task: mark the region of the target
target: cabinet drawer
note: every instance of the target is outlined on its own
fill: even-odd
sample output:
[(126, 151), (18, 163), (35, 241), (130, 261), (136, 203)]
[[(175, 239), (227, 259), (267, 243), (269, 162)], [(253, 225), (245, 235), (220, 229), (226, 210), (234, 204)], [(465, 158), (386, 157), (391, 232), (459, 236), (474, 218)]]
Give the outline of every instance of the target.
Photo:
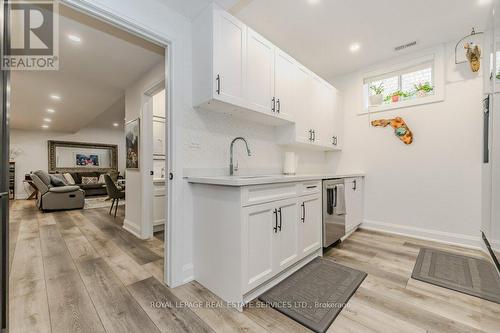
[(321, 181), (311, 181), (309, 182), (305, 182), (300, 184), (299, 189), (300, 193), (298, 194), (301, 196), (309, 195), (319, 193), (321, 192)]
[(276, 184), (253, 186), (246, 187), (242, 189), (242, 206), (249, 206), (251, 205), (269, 202), (285, 199), (296, 197), (298, 194), (297, 190), (298, 188), (297, 183), (284, 183), (282, 184)]

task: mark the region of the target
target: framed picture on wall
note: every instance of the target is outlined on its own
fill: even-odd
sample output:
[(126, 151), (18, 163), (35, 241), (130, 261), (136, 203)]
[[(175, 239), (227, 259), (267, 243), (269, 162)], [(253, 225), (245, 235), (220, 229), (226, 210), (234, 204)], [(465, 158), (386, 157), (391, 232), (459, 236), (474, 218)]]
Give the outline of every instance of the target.
[(139, 161), (140, 127), (140, 120), (141, 119), (137, 118), (126, 123), (125, 127), (126, 145), (126, 169), (139, 169)]

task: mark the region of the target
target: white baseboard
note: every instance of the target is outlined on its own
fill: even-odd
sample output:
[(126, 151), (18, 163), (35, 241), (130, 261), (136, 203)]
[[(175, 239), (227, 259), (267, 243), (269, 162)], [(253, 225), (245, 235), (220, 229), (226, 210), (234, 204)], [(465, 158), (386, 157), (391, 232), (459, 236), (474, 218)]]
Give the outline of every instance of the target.
[(194, 280), (194, 267), (192, 263), (182, 266), (184, 267), (182, 268), (183, 274), (183, 283), (188, 283)]
[(142, 239), (141, 235), (140, 230), (136, 225), (129, 221), (130, 220), (125, 219), (123, 224), (123, 228), (138, 238)]
[(466, 235), (421, 228), (405, 226), (370, 220), (364, 220), (363, 224), (359, 227), (369, 230), (380, 231), (392, 234), (407, 236), (419, 239), (439, 242), (451, 245), (455, 245), (475, 249), (481, 249), (483, 243), (478, 230), (478, 235), (477, 237)]

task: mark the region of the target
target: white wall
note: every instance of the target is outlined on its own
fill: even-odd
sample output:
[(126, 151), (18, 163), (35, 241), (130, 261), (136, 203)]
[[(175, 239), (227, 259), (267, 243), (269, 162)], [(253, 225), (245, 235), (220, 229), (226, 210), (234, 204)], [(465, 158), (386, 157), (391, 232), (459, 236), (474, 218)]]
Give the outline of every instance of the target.
[[(445, 47), (446, 75), (445, 102), (418, 106), (367, 115), (358, 115), (362, 108), (362, 74), (365, 70), (332, 80), (344, 96), (345, 129), (344, 148), (338, 164), (338, 172), (348, 172), (354, 168), (366, 171), (365, 198), (365, 226), (373, 228), (475, 246), (479, 246), (479, 232), (481, 224), (481, 198), (482, 78), (476, 74), (471, 74), (467, 65), (455, 66), (453, 59), (454, 43), (450, 43)], [(370, 120), (402, 116), (414, 134), (414, 143), (408, 147), (399, 141), (390, 128), (375, 128), (370, 125)]]
[(185, 153), (185, 176), (194, 174), (203, 175), (229, 175), (229, 151), (231, 141), (236, 137), (241, 136), (247, 139), (252, 155), (248, 158), (244, 143), (240, 142), (235, 143), (234, 158), (239, 164), (241, 174), (248, 173), (282, 173), (284, 151), (296, 151), (299, 160), (297, 173), (315, 173), (332, 171), (333, 167), (334, 153), (329, 153), (293, 148), (285, 148), (276, 144), (274, 127), (239, 119), (212, 111), (197, 110), (186, 115), (184, 136), (183, 141)]
[(20, 153), (15, 157), (16, 167), (16, 198), (26, 198), (28, 194), (24, 186), (23, 181), (26, 173), (38, 170), (48, 170), (48, 140), (69, 141), (91, 143), (95, 143), (114, 144), (118, 145), (118, 169), (122, 175), (125, 169), (125, 148), (124, 131), (112, 129), (107, 130), (98, 128), (85, 128), (73, 134), (47, 131), (30, 131), (14, 129), (10, 131), (11, 148), (18, 149)]

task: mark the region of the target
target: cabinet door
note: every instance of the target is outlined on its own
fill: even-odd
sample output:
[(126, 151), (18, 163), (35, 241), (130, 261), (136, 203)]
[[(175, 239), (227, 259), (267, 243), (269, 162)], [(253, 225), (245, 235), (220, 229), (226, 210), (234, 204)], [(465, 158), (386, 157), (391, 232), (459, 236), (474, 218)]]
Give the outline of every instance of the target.
[(301, 216), (299, 224), (300, 246), (300, 256), (303, 257), (322, 247), (322, 239), (321, 235), (322, 231), (322, 204), (320, 196), (316, 195), (317, 196), (310, 196), (301, 198), (302, 202), (299, 208)]
[(314, 131), (314, 139), (313, 143), (317, 145), (327, 146), (331, 141), (330, 139), (332, 131), (331, 132), (333, 121), (333, 108), (331, 91), (331, 87), (324, 81), (317, 77), (313, 77), (311, 82), (312, 86), (312, 123), (313, 121), (312, 127)]
[(364, 215), (363, 194), (363, 178), (360, 177), (356, 178), (349, 178), (345, 179), (346, 211), (346, 233), (351, 231), (363, 222)]
[(247, 53), (246, 60), (246, 68), (245, 93), (247, 101), (254, 110), (266, 113), (273, 113), (272, 108), (276, 109), (276, 101), (273, 102), (274, 94), (274, 56), (275, 48), (271, 43), (251, 29), (247, 28), (247, 44), (246, 49)]
[(317, 143), (327, 146), (334, 146), (333, 135), (334, 137), (335, 127), (334, 118), (335, 118), (334, 95), (334, 90), (331, 86), (324, 82), (322, 84), (321, 91), (318, 98), (320, 99), (318, 108), (319, 117), (316, 118), (320, 121), (315, 126), (319, 128), (318, 132), (319, 131)]
[(297, 87), (295, 93), (297, 97), (296, 104), (297, 102), (297, 114), (295, 118), (296, 137), (298, 142), (305, 143), (311, 143), (310, 138), (310, 131), (312, 128), (312, 116), (313, 118), (312, 103), (312, 80), (309, 72), (304, 67), (299, 67), (297, 74), (298, 74)]
[(282, 51), (276, 48), (275, 57), (275, 92), (277, 107), (276, 105), (277, 116), (283, 118), (296, 120), (299, 118), (298, 111), (298, 107), (300, 103), (299, 88), (300, 69), (298, 65), (292, 58)]
[(281, 271), (298, 260), (299, 254), (299, 243), (298, 234), (299, 212), (297, 200), (296, 198), (289, 200), (277, 203), (278, 211), (278, 229), (275, 256), (275, 263), (277, 271)]
[(237, 105), (242, 105), (244, 98), (244, 79), (245, 75), (244, 70), (246, 26), (238, 20), (227, 13), (223, 11), (216, 11), (214, 15), (214, 86), (214, 97), (225, 102)]
[(274, 203), (265, 204), (247, 207), (243, 209), (242, 253), (243, 263), (243, 284), (245, 291), (249, 291), (274, 275), (275, 270), (274, 259), (274, 245), (278, 234), (276, 230), (277, 216), (276, 207)]
[(341, 112), (340, 97), (339, 92), (334, 88), (333, 88), (330, 95), (329, 107), (332, 111), (332, 127), (329, 133), (332, 146), (339, 148), (341, 147), (342, 134), (343, 122), (343, 117)]

